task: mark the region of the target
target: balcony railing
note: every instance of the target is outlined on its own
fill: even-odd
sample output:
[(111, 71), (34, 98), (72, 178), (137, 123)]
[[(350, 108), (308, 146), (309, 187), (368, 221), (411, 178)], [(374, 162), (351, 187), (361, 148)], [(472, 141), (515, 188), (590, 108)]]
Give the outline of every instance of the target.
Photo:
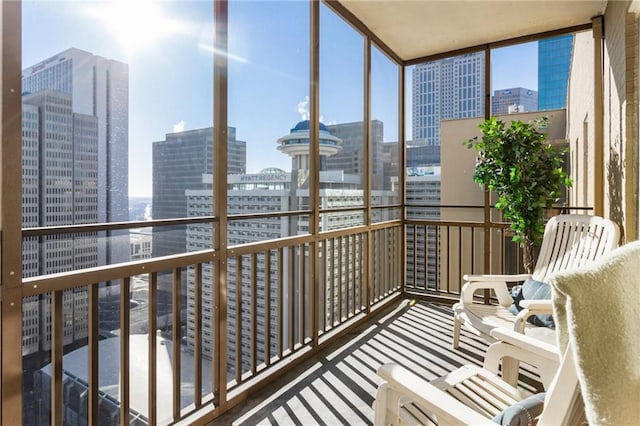
[[(447, 301), (459, 294), (463, 273), (517, 272), (519, 256), (504, 223), (425, 220), (391, 221), (331, 231), (233, 246), (225, 251), (205, 250), (23, 279), (23, 304), (39, 301), (43, 307), (40, 321), (51, 330), (51, 344), (40, 349), (50, 355), (50, 366), (26, 369), (24, 381), (42, 387), (34, 393), (24, 392), (25, 422), (72, 423), (74, 418), (85, 418), (89, 424), (163, 424), (217, 417), (324, 347), (349, 330), (368, 321), (371, 314), (403, 294), (413, 297), (425, 296)], [(118, 297), (117, 308), (118, 336), (106, 338), (99, 324), (109, 314), (101, 303), (100, 292), (104, 293), (108, 282)], [(86, 346), (76, 350), (87, 366), (73, 365), (79, 358), (70, 358), (69, 329), (81, 323), (83, 297), (86, 303)], [(81, 227), (66, 232), (102, 232), (106, 230)], [(142, 291), (147, 296), (133, 304), (131, 293)], [(194, 223), (210, 222), (215, 228), (215, 218), (194, 218)], [(171, 296), (160, 302), (160, 291)], [(25, 237), (33, 237), (34, 231), (25, 231)]]
[[(24, 379), (44, 387), (30, 397), (48, 401), (25, 401), (25, 406), (38, 408), (38, 412), (25, 413), (25, 421), (71, 421), (71, 417), (86, 415), (89, 424), (122, 419), (151, 424), (178, 422), (205, 408), (217, 410), (239, 400), (254, 386), (285, 367), (284, 361), (302, 359), (369, 314), (402, 289), (402, 225), (399, 220), (372, 225), (322, 233), (316, 238), (305, 235), (230, 247), (224, 260), (216, 250), (206, 250), (115, 265), (90, 268), (24, 279), (24, 301), (44, 300), (43, 324), (50, 323), (51, 337), (50, 367), (27, 372), (34, 377)], [(74, 327), (74, 315), (80, 315), (74, 300), (87, 299), (87, 334), (85, 378), (66, 362), (69, 327)], [(99, 294), (104, 291), (106, 281), (119, 296), (119, 335), (106, 340), (117, 340), (118, 354), (104, 353), (100, 327), (102, 313)], [(133, 339), (132, 318), (140, 321), (139, 306), (132, 305), (131, 298), (134, 283), (147, 283), (146, 316), (147, 344), (143, 351)], [(167, 327), (167, 318), (159, 315), (159, 289), (161, 284), (171, 292), (171, 325), (181, 325)], [(159, 367), (163, 360), (162, 350), (170, 351), (170, 373)], [(110, 383), (104, 378), (106, 366), (119, 370)], [(227, 267), (227, 283), (220, 283), (215, 271)], [(147, 377), (139, 377), (139, 360), (144, 360)], [(70, 392), (80, 384), (86, 386), (87, 392)], [(47, 230), (25, 232), (28, 239)], [(88, 232), (83, 226), (66, 232)], [(74, 394), (80, 401), (70, 401)]]

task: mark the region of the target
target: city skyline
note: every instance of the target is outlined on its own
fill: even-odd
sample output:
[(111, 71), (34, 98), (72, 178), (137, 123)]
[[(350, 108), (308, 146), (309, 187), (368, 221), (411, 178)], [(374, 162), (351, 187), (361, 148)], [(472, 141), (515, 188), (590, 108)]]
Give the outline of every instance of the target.
[[(213, 83), (213, 15), (211, 2), (136, 2), (141, 8), (127, 8), (130, 19), (115, 19), (119, 2), (111, 2), (112, 9), (103, 10), (105, 3), (85, 2), (34, 2), (23, 3), (23, 68), (33, 65), (69, 48), (74, 47), (129, 64), (130, 90), (129, 115), (129, 196), (152, 196), (151, 146), (153, 141), (162, 140), (168, 132), (212, 127)], [(288, 168), (290, 161), (277, 150), (277, 140), (308, 112), (308, 5), (304, 2), (238, 2), (230, 4), (229, 19), (238, 30), (229, 34), (229, 89), (230, 97), (228, 125), (237, 128), (238, 139), (247, 141), (247, 172), (256, 172), (266, 167)], [(320, 116), (326, 125), (362, 121), (362, 74), (359, 67), (362, 60), (362, 38), (354, 35), (350, 28), (323, 4), (320, 21), (325, 23), (321, 35)], [(372, 118), (384, 121), (384, 142), (397, 141), (397, 96), (396, 92), (397, 68), (375, 48), (372, 57)], [(494, 50), (492, 56), (494, 71), (494, 87), (537, 87), (537, 43)], [(282, 54), (272, 55), (272, 50), (255, 48), (266, 42), (279, 48)], [(409, 122), (406, 135), (412, 134)]]

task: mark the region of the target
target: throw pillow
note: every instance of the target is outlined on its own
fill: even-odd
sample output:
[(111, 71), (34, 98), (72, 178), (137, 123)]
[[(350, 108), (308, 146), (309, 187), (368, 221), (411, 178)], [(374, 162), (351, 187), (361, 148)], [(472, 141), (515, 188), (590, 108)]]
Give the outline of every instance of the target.
[(520, 401), (509, 407), (494, 417), (491, 421), (504, 426), (533, 426), (536, 422), (536, 418), (542, 413), (544, 404), (545, 392), (532, 395), (524, 400)]
[[(514, 304), (509, 307), (509, 311), (516, 316), (523, 308), (518, 304), (522, 300), (551, 300), (551, 286), (547, 283), (539, 281), (529, 278), (524, 282), (519, 291), (514, 298)], [(534, 315), (529, 317), (527, 321), (537, 326), (544, 327), (555, 328), (555, 324), (552, 315), (543, 314), (545, 315)]]

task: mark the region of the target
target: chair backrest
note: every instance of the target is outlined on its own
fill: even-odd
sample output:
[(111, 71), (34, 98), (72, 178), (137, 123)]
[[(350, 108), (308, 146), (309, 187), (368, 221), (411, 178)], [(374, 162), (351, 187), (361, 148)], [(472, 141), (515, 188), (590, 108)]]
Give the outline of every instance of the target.
[(596, 216), (567, 214), (552, 217), (546, 225), (539, 256), (532, 277), (538, 281), (549, 282), (550, 275), (556, 272), (577, 269), (592, 262), (618, 246), (620, 235), (619, 228), (613, 221)]

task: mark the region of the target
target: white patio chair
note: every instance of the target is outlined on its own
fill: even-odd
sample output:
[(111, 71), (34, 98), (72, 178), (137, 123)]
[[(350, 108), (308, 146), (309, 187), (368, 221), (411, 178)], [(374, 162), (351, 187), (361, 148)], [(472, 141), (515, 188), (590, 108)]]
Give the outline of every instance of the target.
[[(546, 225), (542, 243), (536, 265), (532, 274), (508, 275), (466, 275), (462, 278), (466, 281), (461, 291), (460, 301), (453, 306), (454, 314), (453, 348), (458, 348), (461, 326), (491, 342), (495, 341), (490, 337), (491, 330), (500, 327), (512, 329), (548, 343), (555, 343), (555, 334), (552, 328), (538, 326), (526, 321), (531, 315), (553, 314), (551, 300), (526, 300), (519, 302), (523, 308), (516, 317), (508, 308), (514, 303), (507, 285), (508, 282), (521, 282), (531, 278), (548, 284), (551, 276), (555, 272), (579, 269), (591, 263), (618, 246), (620, 235), (619, 227), (610, 220), (595, 216), (581, 215), (559, 215), (550, 219)], [(494, 291), (498, 304), (484, 304), (473, 301), (476, 291), (490, 289)]]
[[(383, 381), (378, 388), (374, 405), (374, 425), (429, 425), (496, 424), (491, 420), (501, 412), (514, 404), (521, 403), (531, 395), (505, 382), (495, 374), (496, 361), (502, 356), (499, 352), (506, 347), (511, 347), (506, 356), (513, 356), (517, 353), (525, 361), (531, 355), (545, 359), (557, 367), (559, 356), (557, 347), (510, 330), (493, 330), (493, 337), (506, 340), (493, 344), (488, 350), (486, 359), (494, 359), (480, 368), (469, 364), (445, 376), (430, 383), (399, 365), (385, 363), (377, 370)], [(578, 380), (571, 350), (566, 352), (560, 367), (556, 369), (555, 377), (547, 389), (538, 425), (575, 424), (584, 417), (578, 390)], [(532, 398), (542, 398), (539, 394)]]
[(554, 275), (551, 280), (558, 346), (548, 344), (515, 331), (495, 329), (491, 333), (493, 338), (503, 340), (490, 346), (483, 369), (471, 366), (465, 366), (430, 384), (402, 367), (391, 364), (381, 366), (378, 373), (384, 381), (379, 385), (374, 404), (374, 425), (425, 424), (494, 424), (491, 419), (505, 407), (522, 402), (525, 397), (521, 390), (501, 381), (495, 373), (501, 356), (514, 357), (526, 362), (528, 357), (547, 358), (551, 363), (561, 350), (564, 355), (553, 380), (548, 387), (540, 415), (526, 420), (526, 424), (548, 425), (591, 424), (632, 425), (640, 419), (638, 360), (640, 360), (640, 309), (636, 299), (640, 288), (640, 241), (634, 241), (618, 249), (579, 271), (563, 272)]

